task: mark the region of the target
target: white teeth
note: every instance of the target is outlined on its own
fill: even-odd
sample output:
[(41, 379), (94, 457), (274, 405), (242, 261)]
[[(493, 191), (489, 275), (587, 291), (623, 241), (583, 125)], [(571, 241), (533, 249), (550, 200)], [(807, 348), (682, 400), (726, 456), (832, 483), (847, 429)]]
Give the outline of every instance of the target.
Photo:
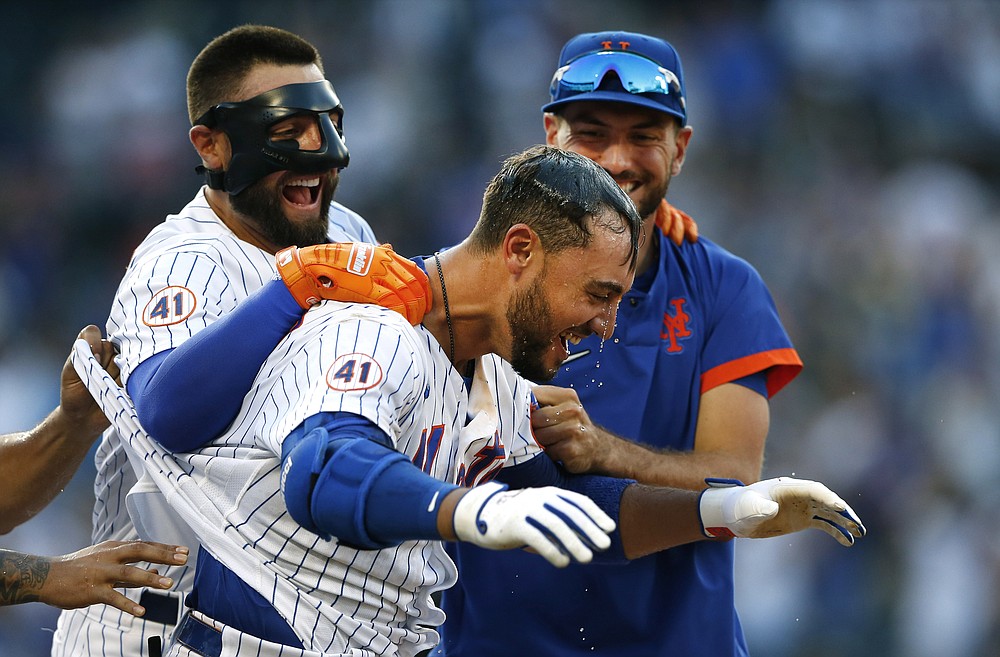
[(620, 183), (621, 189), (627, 193), (631, 193), (638, 185), (638, 183), (634, 182)]
[(297, 180), (287, 183), (287, 186), (293, 186), (314, 187), (318, 186), (320, 182), (320, 178), (316, 178), (312, 179), (302, 180)]
[(579, 344), (583, 338), (571, 333), (567, 333), (560, 336), (563, 340), (571, 343), (575, 345)]

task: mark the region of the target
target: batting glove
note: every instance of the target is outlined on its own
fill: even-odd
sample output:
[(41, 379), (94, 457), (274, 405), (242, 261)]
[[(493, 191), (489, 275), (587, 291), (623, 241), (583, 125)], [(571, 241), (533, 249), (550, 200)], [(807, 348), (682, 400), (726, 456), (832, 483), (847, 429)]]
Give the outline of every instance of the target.
[(379, 246), (363, 243), (332, 243), (299, 248), (294, 246), (284, 249), (276, 254), (278, 273), (300, 306), (305, 309), (324, 300), (377, 304), (399, 312), (413, 325), (419, 324), (430, 307), (432, 298), (427, 277), (423, 270), (412, 261), (397, 255), (389, 244)]
[(489, 482), (472, 488), (457, 503), (453, 518), (455, 534), (459, 539), (485, 548), (498, 550), (529, 547), (557, 567), (566, 567), (572, 560), (582, 563), (591, 561), (594, 551), (607, 549), (612, 544), (608, 534), (615, 529), (615, 522), (591, 500), (585, 496), (555, 487), (529, 488), (509, 492), (506, 486), (495, 482)]
[(845, 546), (854, 545), (854, 539), (865, 535), (866, 530), (860, 519), (845, 501), (819, 482), (782, 477), (744, 486), (736, 480), (706, 479), (710, 487), (703, 492), (700, 499), (700, 517), (705, 535), (711, 537), (727, 537), (764, 538), (794, 533), (811, 527), (825, 531)]

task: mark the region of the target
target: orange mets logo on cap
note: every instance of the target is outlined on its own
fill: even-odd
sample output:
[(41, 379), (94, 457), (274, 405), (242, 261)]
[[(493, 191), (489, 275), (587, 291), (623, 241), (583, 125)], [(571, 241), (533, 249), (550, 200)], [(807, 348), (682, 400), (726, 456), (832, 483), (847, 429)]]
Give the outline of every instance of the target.
[[(601, 42), (602, 48), (606, 50), (612, 50), (613, 48), (614, 41), (606, 40)], [(629, 41), (618, 41), (617, 44), (621, 50), (627, 50), (631, 44)]]
[(374, 251), (373, 245), (359, 242), (353, 245), (351, 251), (347, 267), (347, 272), (360, 276), (366, 276), (370, 268)]
[(153, 327), (160, 326), (167, 326), (179, 323), (189, 318), (197, 307), (197, 299), (193, 292), (184, 286), (168, 286), (155, 293), (143, 309), (142, 320), (145, 325)]

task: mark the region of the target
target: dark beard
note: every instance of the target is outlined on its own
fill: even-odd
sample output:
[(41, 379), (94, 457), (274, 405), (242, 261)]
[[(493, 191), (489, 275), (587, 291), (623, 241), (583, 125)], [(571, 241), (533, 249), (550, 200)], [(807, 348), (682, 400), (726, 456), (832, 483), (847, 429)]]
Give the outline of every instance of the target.
[(551, 311), (543, 292), (544, 271), (531, 287), (523, 292), (515, 295), (508, 307), (506, 316), (512, 337), (510, 362), (516, 372), (531, 382), (547, 382), (555, 376), (557, 369), (547, 369), (542, 362), (542, 357), (551, 347)]
[(326, 184), (322, 186), (320, 212), (318, 219), (302, 225), (290, 222), (284, 213), (279, 192), (265, 184), (263, 179), (257, 181), (240, 193), (230, 196), (231, 204), (237, 212), (254, 222), (264, 237), (279, 250), (292, 245), (302, 247), (328, 242), (328, 222), (329, 208), (339, 179), (330, 174), (326, 174)]

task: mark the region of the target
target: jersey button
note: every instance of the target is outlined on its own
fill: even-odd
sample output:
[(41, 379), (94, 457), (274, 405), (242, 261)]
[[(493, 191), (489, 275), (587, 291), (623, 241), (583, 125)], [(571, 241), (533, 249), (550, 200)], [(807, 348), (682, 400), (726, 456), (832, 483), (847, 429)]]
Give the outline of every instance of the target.
[(637, 306), (639, 300), (635, 297), (631, 297), (629, 300), (630, 305), (633, 307)]

